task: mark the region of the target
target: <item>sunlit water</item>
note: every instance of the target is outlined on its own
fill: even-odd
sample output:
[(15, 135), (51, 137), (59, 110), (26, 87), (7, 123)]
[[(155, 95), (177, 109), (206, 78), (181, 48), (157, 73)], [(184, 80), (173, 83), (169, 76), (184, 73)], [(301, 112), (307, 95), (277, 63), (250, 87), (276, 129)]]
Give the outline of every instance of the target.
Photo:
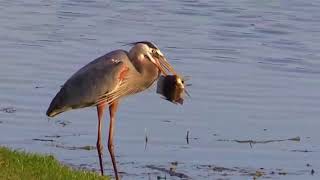
[[(154, 88), (138, 95), (123, 100), (117, 116), (115, 141), (118, 165), (124, 179), (154, 179), (165, 176), (169, 179), (180, 179), (147, 167), (150, 165), (169, 169), (172, 162), (178, 162), (176, 171), (185, 174), (194, 179), (248, 179), (251, 175), (240, 171), (226, 171), (219, 173), (205, 165), (243, 169), (253, 173), (260, 168), (272, 179), (318, 179), (317, 171), (320, 167), (319, 112), (320, 102), (320, 1), (230, 1), (118, 1), (74, 0), (42, 1), (4, 0), (0, 2), (0, 144), (29, 151), (55, 155), (62, 162), (79, 167), (98, 170), (98, 159), (96, 150), (69, 150), (73, 147), (95, 146), (97, 130), (96, 108), (89, 108), (64, 113), (50, 120), (45, 116), (45, 112), (52, 98), (66, 79), (82, 66), (99, 56), (117, 48), (128, 49), (127, 43), (142, 40), (150, 40), (157, 44), (177, 70), (186, 76), (191, 76), (189, 91), (192, 97), (186, 99), (184, 106), (178, 106), (161, 99), (155, 92)], [(300, 141), (285, 141), (256, 144), (238, 143), (231, 140), (283, 140), (300, 136)], [(112, 166), (106, 147), (103, 161), (108, 174), (112, 174)], [(106, 143), (108, 119), (105, 123), (104, 141)], [(2, 108), (12, 107), (16, 112), (8, 113)], [(52, 142), (37, 141), (33, 139), (55, 140)], [(148, 144), (145, 150), (145, 135), (148, 135)], [(289, 173), (286, 175), (277, 175), (278, 171)], [(185, 137), (189, 130), (189, 145)], [(315, 175), (310, 175), (312, 168), (316, 171)]]

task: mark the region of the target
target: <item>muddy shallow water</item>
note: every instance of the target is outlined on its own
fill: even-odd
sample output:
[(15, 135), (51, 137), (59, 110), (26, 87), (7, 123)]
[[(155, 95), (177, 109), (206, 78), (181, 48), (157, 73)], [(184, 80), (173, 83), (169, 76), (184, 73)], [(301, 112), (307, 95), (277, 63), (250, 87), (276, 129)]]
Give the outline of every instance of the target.
[[(133, 41), (148, 40), (155, 42), (178, 71), (191, 77), (189, 91), (192, 98), (186, 99), (183, 106), (178, 106), (161, 99), (155, 92), (154, 87), (143, 93), (123, 100), (117, 117), (115, 137), (117, 162), (124, 179), (178, 179), (182, 178), (203, 179), (251, 179), (255, 178), (288, 179), (318, 179), (320, 164), (319, 108), (320, 104), (320, 18), (318, 1), (200, 1), (150, 1), (146, 2), (120, 1), (68, 0), (30, 2), (19, 0), (5, 0), (0, 2), (0, 144), (29, 151), (53, 154), (61, 161), (78, 168), (98, 169), (98, 159), (95, 147), (97, 128), (97, 121), (95, 108), (67, 112), (53, 119), (47, 119), (45, 112), (52, 98), (66, 79), (78, 69), (93, 59), (107, 52), (118, 48), (129, 49), (125, 44)], [(112, 165), (105, 147), (105, 169), (112, 175)], [(145, 135), (149, 141), (145, 147)]]

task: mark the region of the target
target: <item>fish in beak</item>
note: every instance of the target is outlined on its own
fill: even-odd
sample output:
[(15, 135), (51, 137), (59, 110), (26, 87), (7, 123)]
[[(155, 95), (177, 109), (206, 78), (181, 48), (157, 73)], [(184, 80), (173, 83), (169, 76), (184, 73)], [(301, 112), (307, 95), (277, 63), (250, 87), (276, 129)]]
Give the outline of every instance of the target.
[(184, 95), (185, 89), (183, 81), (176, 75), (167, 75), (165, 76), (161, 75), (157, 83), (157, 90), (156, 92), (161, 95), (162, 95), (163, 98), (175, 104), (181, 104), (182, 106), (184, 99)]
[(157, 86), (157, 93), (162, 95), (165, 99), (176, 104), (183, 104), (184, 98), (184, 94), (188, 95), (190, 98), (190, 96), (185, 87), (184, 80), (184, 78), (178, 74), (170, 64), (165, 57), (160, 51), (161, 50), (157, 50), (152, 57), (152, 53), (148, 53), (147, 55), (151, 62), (155, 64), (163, 75), (161, 75), (158, 81)]

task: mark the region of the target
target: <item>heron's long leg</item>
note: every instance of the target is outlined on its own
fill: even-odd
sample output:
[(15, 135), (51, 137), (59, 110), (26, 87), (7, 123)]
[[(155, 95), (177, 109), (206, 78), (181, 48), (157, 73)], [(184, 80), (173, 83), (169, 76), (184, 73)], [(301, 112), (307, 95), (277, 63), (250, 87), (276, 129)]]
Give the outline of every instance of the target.
[(104, 175), (103, 164), (102, 158), (103, 152), (103, 144), (101, 142), (101, 132), (103, 120), (103, 115), (105, 110), (106, 104), (104, 103), (102, 103), (97, 105), (98, 122), (98, 130), (97, 143), (96, 145), (98, 153), (99, 159), (99, 161), (101, 173), (102, 177)]
[(109, 134), (108, 143), (108, 148), (111, 158), (115, 175), (116, 179), (117, 180), (119, 180), (119, 178), (116, 163), (114, 153), (114, 149), (113, 140), (114, 130), (115, 116), (118, 106), (118, 101), (115, 101), (109, 106), (110, 118)]

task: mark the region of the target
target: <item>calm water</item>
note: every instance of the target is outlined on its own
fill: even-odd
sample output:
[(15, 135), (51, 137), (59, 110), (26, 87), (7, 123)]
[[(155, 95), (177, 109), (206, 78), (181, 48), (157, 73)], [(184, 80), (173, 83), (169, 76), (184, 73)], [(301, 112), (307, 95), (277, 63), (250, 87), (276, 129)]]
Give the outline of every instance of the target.
[[(115, 141), (118, 165), (124, 179), (154, 179), (165, 176), (169, 179), (179, 179), (149, 166), (170, 169), (172, 162), (178, 162), (176, 171), (185, 174), (194, 179), (251, 179), (256, 170), (264, 172), (264, 177), (275, 179), (317, 179), (320, 166), (320, 136), (319, 132), (320, 82), (320, 2), (315, 0), (303, 2), (298, 0), (272, 1), (154, 1), (142, 2), (138, 1), (72, 0), (44, 1), (3, 0), (0, 3), (0, 134), (0, 145), (24, 149), (28, 151), (52, 154), (65, 163), (89, 169), (98, 169), (98, 159), (96, 150), (70, 150), (74, 147), (95, 146), (97, 129), (97, 121), (95, 108), (90, 108), (68, 112), (50, 120), (45, 116), (45, 112), (52, 98), (66, 79), (82, 66), (99, 56), (118, 48), (129, 49), (126, 43), (142, 40), (150, 40), (157, 44), (177, 70), (186, 76), (190, 76), (192, 85), (189, 89), (192, 97), (186, 100), (184, 106), (177, 106), (161, 99), (155, 92), (154, 88), (138, 95), (123, 100), (117, 118)], [(258, 141), (283, 140), (300, 136), (300, 141), (285, 141), (253, 144), (252, 148), (248, 143), (238, 143), (232, 140), (253, 140)], [(105, 147), (105, 167), (108, 173), (112, 175), (112, 165)], [(190, 132), (189, 145), (185, 140), (186, 132)], [(221, 172), (213, 167), (222, 167), (229, 168)], [(148, 144), (145, 150), (145, 134), (148, 134)], [(9, 107), (17, 111), (9, 113), (5, 111)], [(37, 141), (33, 139), (45, 139), (54, 141)], [(311, 169), (315, 169), (315, 175), (310, 175)], [(107, 130), (108, 119), (105, 124)]]

